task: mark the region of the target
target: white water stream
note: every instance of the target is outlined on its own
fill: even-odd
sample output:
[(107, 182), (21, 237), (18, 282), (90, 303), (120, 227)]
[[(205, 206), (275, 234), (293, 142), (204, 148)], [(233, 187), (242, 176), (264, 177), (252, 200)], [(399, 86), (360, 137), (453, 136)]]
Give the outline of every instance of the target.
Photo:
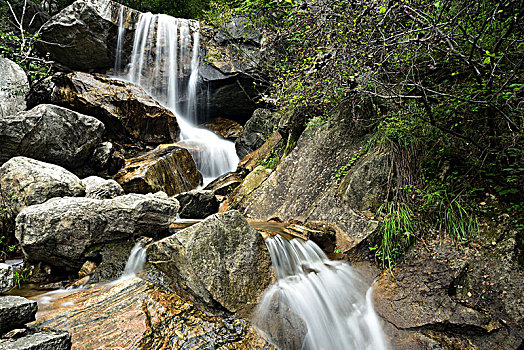
[[(143, 13), (140, 18), (136, 28), (132, 52), (127, 74), (117, 76), (121, 79), (138, 84), (154, 98), (173, 112), (176, 116), (181, 131), (180, 138), (180, 144), (186, 144), (204, 178), (204, 185), (222, 174), (236, 170), (239, 160), (233, 143), (221, 138), (209, 130), (201, 129), (196, 126), (200, 121), (197, 114), (197, 99), (199, 84), (200, 51), (199, 47), (200, 35), (200, 25), (198, 21), (174, 18), (166, 15), (154, 15), (150, 13)], [(117, 42), (121, 42), (124, 31), (119, 31), (119, 37)], [(122, 49), (117, 49), (117, 58)]]
[[(314, 242), (295, 239), (288, 241), (277, 235), (273, 238), (268, 238), (266, 242), (278, 280), (264, 295), (255, 315), (255, 323), (283, 348), (290, 349), (293, 345), (299, 349), (350, 350), (383, 350), (388, 348), (379, 322), (372, 305), (371, 290), (358, 276), (349, 264), (337, 261), (331, 261)], [(297, 347), (297, 341), (292, 345), (288, 343), (291, 338), (299, 339)]]

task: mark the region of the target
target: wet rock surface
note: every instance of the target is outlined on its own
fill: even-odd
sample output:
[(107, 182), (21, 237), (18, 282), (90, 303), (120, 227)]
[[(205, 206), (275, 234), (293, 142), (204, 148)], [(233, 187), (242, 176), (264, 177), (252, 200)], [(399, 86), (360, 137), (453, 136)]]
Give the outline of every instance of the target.
[[(41, 27), (41, 41), (38, 45), (38, 50), (44, 54), (49, 52), (50, 59), (58, 63), (59, 68), (70, 70), (91, 71), (95, 70), (104, 71), (114, 66), (118, 27), (119, 11), (120, 4), (107, 0), (78, 0), (54, 16)], [(131, 51), (135, 25), (139, 16), (139, 12), (126, 7), (124, 25), (127, 30), (124, 40), (126, 50), (122, 56), (126, 60)]]
[(425, 245), (421, 243), (416, 245), (406, 263), (401, 263), (390, 273), (383, 273), (374, 287), (374, 297), (376, 310), (392, 327), (388, 327), (394, 348), (404, 349), (408, 345), (415, 349), (423, 349), (433, 346), (444, 349), (518, 349), (524, 338), (524, 299), (524, 275), (523, 271), (514, 268), (514, 233), (506, 232), (507, 237), (502, 243), (492, 247), (486, 246), (465, 247), (455, 246), (448, 240), (433, 240)]
[(202, 175), (198, 170), (194, 161), (190, 153), (185, 149), (169, 145), (163, 145), (149, 152), (126, 161), (126, 165), (120, 172), (115, 175), (115, 179), (123, 188), (128, 193), (132, 192), (137, 193), (146, 193), (162, 191), (171, 196), (180, 193), (192, 190), (202, 183)]
[(100, 177), (95, 176), (91, 176), (81, 180), (85, 187), (85, 197), (89, 198), (98, 199), (109, 199), (124, 195), (124, 191), (120, 185), (116, 181), (112, 180), (107, 180)]
[(79, 269), (85, 260), (85, 254), (90, 247), (103, 243), (142, 235), (149, 236), (160, 235), (167, 232), (169, 226), (176, 216), (179, 206), (176, 200), (153, 195), (130, 194), (110, 199), (101, 200), (89, 198), (57, 198), (50, 200), (43, 204), (31, 206), (23, 210), (16, 218), (16, 236), (20, 243), (26, 259), (33, 261), (43, 261), (55, 266), (73, 269)]
[(174, 196), (179, 202), (180, 204), (179, 217), (184, 218), (203, 219), (217, 212), (219, 207), (219, 203), (212, 191), (206, 190), (195, 190), (183, 193)]
[(88, 290), (76, 292), (58, 298), (54, 303), (67, 306), (56, 308), (42, 309), (36, 324), (42, 327), (51, 327), (70, 330), (72, 334), (73, 349), (123, 348), (129, 349), (275, 349), (256, 329), (244, 320), (214, 316), (200, 310), (198, 306), (181, 298), (173, 293), (168, 293), (148, 282), (138, 279), (128, 279), (116, 285), (98, 286)]
[(15, 156), (24, 156), (63, 166), (69, 169), (73, 169), (83, 165), (101, 139), (105, 126), (95, 118), (75, 112), (59, 106), (44, 104), (36, 107), (28, 111), (4, 118), (0, 118), (0, 164)]
[(200, 125), (199, 127), (205, 128), (226, 139), (233, 141), (237, 138), (242, 134), (243, 128), (240, 124), (232, 120), (218, 117), (210, 121)]
[(105, 124), (107, 134), (110, 138), (121, 139), (128, 139), (157, 144), (175, 142), (178, 138), (180, 130), (175, 115), (169, 110), (162, 106), (151, 97), (141, 88), (135, 84), (115, 79), (99, 74), (90, 74), (79, 72), (65, 74), (58, 74), (53, 77), (54, 87), (51, 97), (52, 103), (58, 104), (86, 114), (95, 116)]
[(29, 90), (29, 86), (27, 77), (23, 69), (14, 62), (4, 57), (0, 57), (0, 118), (4, 118), (26, 109), (25, 95)]
[(22, 297), (14, 296), (0, 296), (0, 334), (18, 327), (22, 327), (27, 323), (34, 321), (37, 310), (37, 303)]
[(261, 235), (250, 227), (241, 214), (235, 211), (231, 211), (224, 213), (212, 215), (203, 221), (154, 243), (147, 248), (148, 261), (154, 266), (166, 274), (174, 282), (176, 286), (210, 307), (223, 309), (241, 314), (246, 312), (255, 306), (260, 295), (269, 284), (271, 279), (270, 266), (270, 257)]

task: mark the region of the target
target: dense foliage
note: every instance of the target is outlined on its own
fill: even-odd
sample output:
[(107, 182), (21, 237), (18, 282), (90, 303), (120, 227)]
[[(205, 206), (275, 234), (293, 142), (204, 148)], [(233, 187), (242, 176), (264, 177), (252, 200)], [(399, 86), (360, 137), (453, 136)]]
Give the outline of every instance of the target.
[[(390, 198), (377, 214), (382, 220), (383, 236), (396, 237), (398, 251), (387, 255), (384, 250), (390, 244), (384, 240), (379, 244), (377, 256), (388, 266), (413, 237), (414, 225), (402, 225), (406, 216), (427, 228), (447, 231), (455, 241), (463, 241), (477, 230), (476, 214), (496, 208), (509, 211), (517, 228), (523, 230), (524, 139), (522, 131), (524, 108), (524, 0), (486, 1), (450, 0), (412, 1), (347, 0), (277, 1), (248, 0), (242, 1), (213, 1), (207, 18), (211, 22), (222, 22), (225, 14), (248, 16), (267, 36), (267, 44), (264, 70), (259, 78), (269, 86), (264, 96), (284, 116), (293, 115), (299, 127), (305, 123), (309, 128), (322, 127), (341, 105), (372, 106), (364, 119), (375, 127), (373, 138), (379, 146), (390, 148), (399, 180), (392, 186)], [(348, 169), (333, 172), (339, 176)]]

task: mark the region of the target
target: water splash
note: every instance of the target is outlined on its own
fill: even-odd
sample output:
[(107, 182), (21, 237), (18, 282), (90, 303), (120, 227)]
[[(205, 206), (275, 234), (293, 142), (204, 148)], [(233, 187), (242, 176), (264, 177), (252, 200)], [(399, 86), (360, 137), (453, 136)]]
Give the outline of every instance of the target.
[(175, 113), (181, 130), (180, 141), (199, 146), (188, 148), (204, 178), (204, 184), (225, 173), (236, 170), (239, 160), (233, 143), (221, 138), (209, 130), (197, 128), (196, 124), (200, 122), (198, 114), (198, 102), (199, 74), (200, 64), (199, 33), (200, 25), (198, 21), (174, 18), (167, 15), (154, 15), (150, 13), (141, 14), (136, 29), (128, 73), (119, 78), (138, 84), (154, 98)]
[(264, 294), (255, 316), (255, 323), (283, 348), (290, 349), (318, 349), (335, 350), (339, 349), (370, 350), (380, 350), (388, 348), (372, 304), (371, 291), (361, 280), (349, 264), (329, 260), (319, 247), (311, 241), (304, 242), (297, 239), (289, 241), (278, 236), (266, 240), (278, 281)]

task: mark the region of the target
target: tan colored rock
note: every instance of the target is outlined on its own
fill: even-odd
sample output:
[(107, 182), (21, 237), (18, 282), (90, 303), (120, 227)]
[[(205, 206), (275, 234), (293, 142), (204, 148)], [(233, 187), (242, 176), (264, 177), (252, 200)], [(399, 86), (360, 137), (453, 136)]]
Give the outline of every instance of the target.
[(271, 156), (271, 152), (276, 148), (277, 148), (282, 141), (282, 136), (277, 132), (271, 135), (259, 148), (252, 152), (246, 155), (241, 161), (238, 166), (239, 171), (249, 172), (253, 171), (260, 163), (261, 161), (265, 160)]
[(234, 173), (228, 173), (219, 177), (210, 183), (205, 187), (205, 190), (211, 190), (216, 195), (224, 196), (230, 192), (239, 185), (243, 180), (238, 174)]
[(173, 146), (161, 145), (154, 150), (134, 158), (128, 160), (125, 167), (121, 171), (115, 175), (115, 179), (123, 188), (128, 193), (147, 193), (161, 191), (165, 192), (170, 196), (180, 193), (189, 191), (195, 188), (202, 183), (202, 176), (196, 167), (196, 165), (190, 153), (186, 149)]
[(237, 138), (242, 134), (243, 128), (240, 124), (232, 120), (224, 118), (218, 117), (208, 122), (201, 124), (200, 127), (205, 128), (226, 139), (233, 140), (233, 141)]
[(259, 165), (252, 172), (248, 174), (239, 187), (236, 188), (231, 195), (227, 198), (226, 203), (222, 208), (224, 211), (226, 206), (231, 209), (236, 208), (240, 202), (248, 200), (250, 196), (271, 174), (272, 170)]
[(51, 96), (52, 103), (58, 104), (85, 114), (94, 116), (104, 123), (108, 136), (113, 138), (122, 139), (130, 138), (148, 143), (171, 143), (177, 140), (180, 132), (176, 117), (171, 111), (161, 105), (152, 98), (141, 88), (137, 85), (108, 77), (100, 74), (91, 74), (79, 72), (65, 74), (58, 74), (53, 77), (54, 87)]
[(149, 283), (139, 279), (129, 279), (117, 285), (100, 286), (84, 291), (79, 291), (59, 297), (47, 307), (41, 307), (36, 325), (70, 331), (72, 335), (73, 350), (110, 348), (129, 349), (198, 349), (211, 347), (215, 349), (275, 349), (264, 336), (246, 321), (233, 318), (223, 318), (202, 312), (197, 305), (182, 299), (174, 293), (167, 293)]

